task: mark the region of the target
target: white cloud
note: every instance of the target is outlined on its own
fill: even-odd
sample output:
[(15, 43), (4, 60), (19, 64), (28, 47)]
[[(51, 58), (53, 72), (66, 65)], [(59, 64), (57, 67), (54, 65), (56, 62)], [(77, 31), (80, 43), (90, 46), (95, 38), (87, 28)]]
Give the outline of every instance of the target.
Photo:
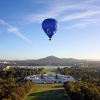
[(94, 17), (92, 16), (100, 15), (100, 10), (96, 10), (98, 11), (90, 11), (79, 13), (75, 13), (68, 16), (65, 16), (65, 17), (60, 20), (62, 21), (66, 21), (78, 19), (83, 18)]
[[(84, 27), (91, 24), (88, 24), (91, 22), (86, 22), (86, 21), (84, 22), (85, 19), (95, 19), (93, 18), (97, 19), (95, 18), (99, 19), (96, 17), (100, 16), (100, 7), (98, 2), (100, 1), (98, 0), (87, 0), (81, 1), (77, 0), (73, 1), (75, 0), (56, 0), (48, 2), (49, 1), (43, 0), (41, 2), (39, 1), (36, 2), (35, 0), (35, 3), (48, 3), (47, 7), (44, 8), (44, 10), (42, 10), (36, 13), (26, 15), (24, 18), (27, 22), (28, 24), (36, 22), (40, 22), (39, 23), (43, 21), (46, 18), (55, 18), (59, 21), (63, 23), (63, 22), (75, 20), (77, 19), (78, 20), (80, 19), (81, 20), (79, 24), (77, 21), (76, 24), (77, 28), (79, 26), (84, 26)], [(71, 23), (73, 24), (70, 26), (74, 26), (75, 24), (76, 23)], [(95, 25), (94, 23), (93, 25)]]
[(5, 21), (0, 19), (0, 24), (8, 26), (7, 27), (7, 31), (11, 33), (15, 34), (23, 39), (31, 44), (36, 47), (39, 47), (36, 45), (24, 36), (20, 33), (18, 28), (15, 27), (10, 25), (11, 24), (6, 23)]
[(39, 14), (34, 14), (26, 15), (25, 21), (26, 19), (28, 24), (36, 22), (40, 22), (39, 23), (45, 19), (48, 18), (54, 18), (58, 15), (54, 14), (53, 13), (52, 11), (51, 13)]
[(89, 19), (85, 19), (78, 23), (64, 27), (64, 29), (67, 29), (75, 27), (76, 29), (76, 27), (81, 28), (83, 28), (87, 26), (96, 26), (100, 25), (100, 18), (99, 17), (97, 18)]
[(0, 19), (0, 24), (4, 25), (8, 25), (8, 23), (7, 23), (3, 20)]
[[(49, 6), (46, 6), (48, 7), (43, 10), (43, 11), (36, 13), (25, 15), (24, 19), (26, 20), (28, 24), (30, 23), (39, 22), (39, 23), (45, 19), (48, 18), (57, 18), (61, 13), (67, 9), (71, 9), (78, 6), (74, 5), (76, 6), (72, 5), (70, 5), (66, 6), (66, 4), (62, 5), (60, 4), (62, 3), (60, 3), (55, 0), (56, 1), (48, 2)], [(46, 2), (45, 1), (45, 3), (46, 3)]]

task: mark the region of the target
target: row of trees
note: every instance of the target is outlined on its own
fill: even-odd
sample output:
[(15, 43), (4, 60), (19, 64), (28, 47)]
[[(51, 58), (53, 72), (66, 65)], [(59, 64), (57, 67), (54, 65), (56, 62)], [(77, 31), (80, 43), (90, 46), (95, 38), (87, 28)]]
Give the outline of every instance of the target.
[(2, 79), (15, 78), (16, 82), (17, 81), (27, 76), (30, 76), (36, 74), (40, 74), (43, 70), (43, 68), (34, 68), (36, 69), (22, 68), (17, 67), (15, 68), (10, 68), (12, 69), (5, 71), (7, 70), (1, 71), (0, 72), (0, 76)]
[[(63, 66), (67, 64), (62, 63), (50, 62), (16, 62), (16, 65), (21, 66), (55, 66), (53, 65), (58, 66)], [(10, 65), (10, 64), (9, 63), (9, 65)]]
[(61, 74), (73, 76), (75, 79), (79, 79), (83, 81), (87, 81), (87, 79), (91, 78), (89, 77), (97, 78), (98, 77), (99, 79), (100, 75), (99, 71), (96, 70), (96, 68), (87, 68), (89, 67), (85, 68), (87, 67), (83, 68), (70, 68), (64, 67), (66, 68), (58, 68), (60, 67), (57, 68), (58, 70)]
[(81, 81), (78, 81), (74, 83), (70, 82), (66, 82), (64, 83), (64, 87), (68, 95), (71, 99), (72, 100), (100, 100), (100, 86), (96, 86), (92, 83), (85, 82)]
[(29, 92), (32, 87), (33, 89), (34, 83), (29, 81), (21, 83), (15, 83), (14, 79), (12, 78), (8, 78), (10, 79), (4, 80), (0, 79), (0, 100), (23, 100), (23, 99), (28, 92)]
[(74, 77), (76, 80), (76, 82), (75, 83), (71, 82), (68, 82), (70, 81), (64, 83), (64, 87), (68, 95), (71, 99), (72, 100), (100, 100), (100, 72), (95, 68), (58, 68), (59, 72), (66, 75), (70, 75)]
[(0, 100), (23, 100), (23, 99), (25, 96), (30, 90), (31, 89), (34, 87), (34, 83), (29, 81), (23, 82), (20, 81), (26, 76), (30, 76), (34, 74), (38, 74), (42, 72), (43, 68), (33, 69), (25, 68), (21, 68), (15, 67), (17, 68), (12, 68), (8, 70), (2, 71), (0, 71), (0, 78), (1, 76), (0, 81)]

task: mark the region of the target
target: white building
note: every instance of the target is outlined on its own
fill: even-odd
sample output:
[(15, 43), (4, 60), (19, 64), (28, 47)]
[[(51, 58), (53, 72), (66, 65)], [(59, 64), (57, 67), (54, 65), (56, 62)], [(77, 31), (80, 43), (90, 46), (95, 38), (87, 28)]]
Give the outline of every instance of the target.
[(69, 76), (57, 74), (58, 76), (58, 78), (56, 78), (56, 74), (50, 75), (52, 74), (46, 75), (48, 74), (43, 74), (43, 76), (45, 77), (41, 78), (41, 74), (35, 74), (37, 75), (28, 76), (23, 79), (26, 80), (30, 80), (35, 83), (63, 83), (67, 81), (75, 82), (75, 79), (71, 76)]
[(6, 70), (10, 69), (10, 66), (0, 65), (0, 70)]

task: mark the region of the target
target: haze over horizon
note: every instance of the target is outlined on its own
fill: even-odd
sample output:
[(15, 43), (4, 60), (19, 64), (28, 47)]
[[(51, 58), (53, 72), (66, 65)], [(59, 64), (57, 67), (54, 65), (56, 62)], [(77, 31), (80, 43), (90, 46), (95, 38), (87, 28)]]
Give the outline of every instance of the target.
[(45, 58), (49, 59), (48, 58), (52, 59), (50, 58), (55, 59), (72, 59), (79, 60), (92, 61), (100, 61), (100, 59), (81, 59), (73, 58), (69, 58), (65, 57), (67, 58), (62, 58), (51, 55), (51, 56), (42, 57), (41, 59), (41, 57), (37, 59), (31, 58), (33, 59), (11, 59), (9, 60), (5, 59), (1, 59), (0, 61), (22, 61), (20, 60), (25, 61), (23, 60), (27, 61), (30, 60), (34, 60), (47, 59)]
[[(0, 12), (1, 10), (0, 17), (0, 60), (13, 60), (18, 59), (16, 60), (34, 59), (38, 59), (53, 55), (59, 58), (66, 58), (85, 59), (89, 59), (100, 60), (100, 8), (100, 1), (98, 0), (86, 0), (82, 1), (78, 0), (49, 0), (51, 1), (45, 0), (10, 0), (4, 1), (6, 0), (0, 0)], [(41, 25), (42, 21), (47, 18), (54, 18), (58, 21), (59, 25), (59, 28), (55, 35), (53, 36), (51, 41), (49, 41), (49, 39), (42, 29)]]

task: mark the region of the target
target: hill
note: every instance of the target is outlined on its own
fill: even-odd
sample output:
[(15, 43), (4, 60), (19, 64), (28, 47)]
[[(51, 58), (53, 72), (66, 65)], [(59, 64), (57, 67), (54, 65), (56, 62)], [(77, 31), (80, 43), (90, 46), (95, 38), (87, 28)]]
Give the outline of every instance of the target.
[(47, 56), (49, 57), (42, 58), (37, 60), (37, 61), (44, 62), (59, 62), (61, 59), (54, 56)]
[(46, 65), (52, 65), (57, 66), (55, 65), (60, 66), (58, 65), (62, 66), (60, 65), (66, 66), (64, 65), (69, 66), (79, 65), (88, 66), (100, 66), (100, 61), (97, 61), (83, 60), (71, 58), (60, 58), (53, 56), (49, 56), (47, 57), (35, 60), (29, 60), (31, 59), (25, 60), (21, 60), (9, 61), (11, 62), (15, 62), (19, 65), (23, 65), (34, 66), (35, 65), (36, 66), (40, 65), (38, 66), (43, 65), (43, 66)]

